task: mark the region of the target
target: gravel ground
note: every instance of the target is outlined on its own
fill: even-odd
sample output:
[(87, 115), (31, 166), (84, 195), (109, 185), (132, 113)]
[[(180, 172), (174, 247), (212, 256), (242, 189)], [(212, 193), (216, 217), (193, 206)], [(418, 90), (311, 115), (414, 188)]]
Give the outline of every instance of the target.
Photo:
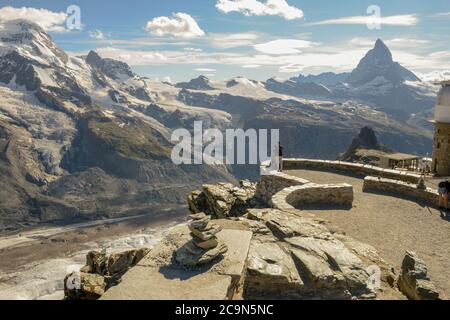
[(378, 194), (366, 193), (362, 192), (363, 179), (352, 177), (336, 173), (323, 172), (304, 170), (292, 170), (287, 173), (318, 183), (348, 183), (353, 185), (355, 198), (352, 209), (320, 208), (312, 206), (304, 208), (329, 221), (331, 227), (341, 231), (354, 238), (372, 245), (378, 250), (383, 258), (398, 270), (399, 270), (406, 249), (414, 251), (424, 260), (428, 267), (431, 279), (444, 298), (450, 298), (450, 213), (441, 212), (424, 204), (405, 199)]

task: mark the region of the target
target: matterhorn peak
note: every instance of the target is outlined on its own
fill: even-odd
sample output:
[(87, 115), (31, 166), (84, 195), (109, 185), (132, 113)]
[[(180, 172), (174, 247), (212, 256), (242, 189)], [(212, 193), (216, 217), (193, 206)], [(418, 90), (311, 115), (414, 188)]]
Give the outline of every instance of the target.
[(377, 39), (374, 48), (367, 52), (367, 53), (359, 63), (356, 69), (353, 70), (347, 81), (349, 83), (355, 85), (363, 85), (376, 79), (391, 82), (394, 84), (400, 84), (406, 80), (415, 81), (419, 80), (412, 72), (403, 67), (398, 63), (393, 61), (392, 53), (386, 45), (381, 39)]
[(385, 43), (379, 38), (378, 38), (375, 43), (374, 49), (375, 48), (383, 48), (389, 51), (389, 50)]
[(392, 54), (388, 47), (387, 46), (381, 39), (377, 39), (377, 40), (374, 47), (368, 54), (372, 53), (374, 56), (387, 61), (389, 60), (392, 61)]

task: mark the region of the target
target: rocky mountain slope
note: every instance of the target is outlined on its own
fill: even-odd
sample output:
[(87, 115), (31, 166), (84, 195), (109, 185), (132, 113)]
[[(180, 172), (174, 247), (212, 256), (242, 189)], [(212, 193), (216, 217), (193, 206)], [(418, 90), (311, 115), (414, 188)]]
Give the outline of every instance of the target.
[(162, 96), (151, 92), (149, 83), (133, 73), (127, 64), (109, 59), (103, 59), (93, 52), (84, 57), (68, 57), (37, 24), (21, 20), (4, 23), (0, 36), (0, 97), (0, 184), (0, 231), (10, 231), (43, 222), (69, 221), (143, 213), (148, 213), (155, 204), (182, 202), (187, 192), (203, 182), (223, 180), (235, 181), (224, 167), (196, 166), (177, 166), (172, 163), (170, 155), (173, 144), (170, 140), (171, 129), (162, 122), (188, 124), (199, 118), (220, 127), (229, 123), (228, 114), (196, 108), (185, 108), (179, 103), (172, 104), (164, 99), (164, 92), (159, 91)]

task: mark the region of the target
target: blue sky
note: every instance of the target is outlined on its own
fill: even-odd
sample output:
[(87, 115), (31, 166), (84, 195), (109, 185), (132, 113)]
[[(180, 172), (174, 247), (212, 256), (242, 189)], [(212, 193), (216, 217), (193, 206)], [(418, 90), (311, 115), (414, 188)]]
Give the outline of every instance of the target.
[[(124, 1), (86, 0), (0, 0), (0, 20), (11, 19), (21, 14), (43, 25), (62, 48), (73, 54), (83, 54), (91, 50), (97, 50), (101, 55), (126, 61), (137, 73), (153, 78), (181, 81), (203, 74), (213, 79), (220, 80), (240, 76), (261, 80), (274, 76), (285, 78), (302, 73), (338, 72), (351, 70), (371, 47), (377, 38), (383, 39), (393, 52), (394, 59), (419, 74), (442, 69), (450, 69), (450, 0), (399, 0), (381, 1), (349, 0), (345, 1), (317, 0), (168, 0), (161, 1), (139, 0)], [(69, 5), (77, 5), (81, 10), (82, 30), (65, 31), (64, 14)], [(368, 22), (380, 23), (378, 28), (369, 28), (367, 24), (368, 10), (372, 4), (379, 8), (381, 17)], [(46, 9), (37, 13), (29, 8)]]

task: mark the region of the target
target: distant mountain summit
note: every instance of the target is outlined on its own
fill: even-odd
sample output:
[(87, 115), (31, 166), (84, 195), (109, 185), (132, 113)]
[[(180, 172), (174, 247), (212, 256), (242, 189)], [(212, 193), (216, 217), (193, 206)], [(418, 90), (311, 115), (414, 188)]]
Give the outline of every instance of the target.
[(333, 86), (341, 82), (345, 82), (348, 77), (349, 77), (350, 73), (346, 72), (342, 73), (326, 72), (318, 75), (314, 75), (310, 74), (306, 76), (302, 75), (295, 77), (290, 78), (290, 81), (291, 80), (298, 83), (306, 83), (311, 82), (324, 85), (327, 86)]
[(398, 63), (393, 61), (392, 53), (382, 40), (378, 39), (375, 44), (374, 48), (370, 50), (360, 62), (356, 68), (352, 71), (350, 75), (346, 80), (349, 83), (353, 85), (363, 85), (372, 81), (379, 77), (383, 78), (394, 84), (399, 84), (405, 81), (421, 81), (414, 73), (403, 67)]
[(289, 80), (283, 81), (276, 78), (272, 78), (265, 81), (265, 86), (268, 90), (282, 94), (292, 95), (298, 97), (307, 97), (315, 98), (313, 97), (327, 98), (331, 96), (331, 91), (324, 85), (320, 83), (312, 82), (297, 82), (293, 80)]
[(358, 162), (376, 164), (380, 157), (385, 154), (391, 152), (389, 149), (379, 143), (374, 130), (370, 127), (363, 127), (360, 131), (358, 135), (353, 139), (348, 149), (339, 159), (343, 161)]
[(111, 59), (106, 58), (102, 58), (94, 51), (90, 51), (86, 58), (86, 62), (94, 68), (98, 69), (109, 77), (114, 80), (123, 79), (127, 79), (134, 76), (134, 74), (128, 64), (123, 62)]
[(198, 78), (192, 79), (188, 82), (183, 82), (176, 84), (176, 87), (184, 89), (197, 90), (211, 90), (215, 89), (211, 86), (210, 81), (207, 77), (203, 76), (199, 76)]

